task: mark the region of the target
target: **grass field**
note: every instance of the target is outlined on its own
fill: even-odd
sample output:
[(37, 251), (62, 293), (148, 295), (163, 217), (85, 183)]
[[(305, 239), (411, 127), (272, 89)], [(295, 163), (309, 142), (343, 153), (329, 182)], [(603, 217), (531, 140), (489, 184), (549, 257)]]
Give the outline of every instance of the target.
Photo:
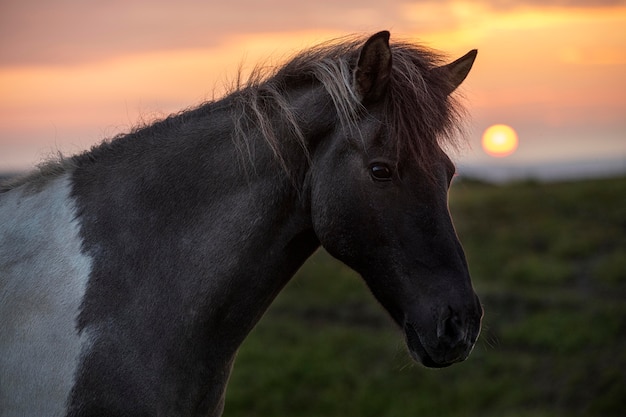
[(496, 186), (465, 180), (456, 181), (451, 191), (450, 204), (457, 229), (466, 250), (475, 287), (486, 309), (481, 337), (468, 361), (442, 370), (427, 369), (411, 362), (404, 346), (402, 336), (356, 274), (321, 251), (312, 257), (285, 289), (243, 345), (228, 389), (225, 416), (431, 416), (532, 417), (553, 416), (624, 416), (626, 406), (626, 178), (550, 184), (526, 183)]

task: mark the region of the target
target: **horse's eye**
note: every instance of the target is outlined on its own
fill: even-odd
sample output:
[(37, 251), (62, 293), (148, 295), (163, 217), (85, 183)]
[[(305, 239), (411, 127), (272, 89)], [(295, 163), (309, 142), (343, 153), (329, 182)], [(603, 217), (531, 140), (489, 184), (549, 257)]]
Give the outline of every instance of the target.
[(392, 172), (390, 168), (386, 165), (382, 163), (375, 163), (370, 166), (370, 174), (374, 180), (381, 181), (390, 181), (392, 177)]

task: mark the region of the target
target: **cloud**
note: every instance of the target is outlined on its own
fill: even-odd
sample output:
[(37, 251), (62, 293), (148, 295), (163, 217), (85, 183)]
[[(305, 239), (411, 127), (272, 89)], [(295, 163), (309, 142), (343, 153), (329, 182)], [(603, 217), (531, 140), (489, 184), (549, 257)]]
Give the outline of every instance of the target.
[(481, 3), (489, 5), (492, 9), (499, 10), (507, 10), (525, 7), (552, 8), (556, 7), (563, 8), (599, 8), (621, 6), (626, 5), (626, 1), (622, 0), (480, 0)]
[[(490, 11), (504, 11), (524, 7), (606, 7), (624, 5), (626, 1), (614, 0), (483, 0), (479, 2), (466, 0), (423, 1), (393, 0), (382, 3), (376, 0), (322, 0), (303, 2), (288, 0), (181, 0), (174, 2), (163, 0), (111, 0), (104, 2), (88, 2), (80, 0), (23, 0), (0, 2), (0, 66), (31, 65), (64, 65), (79, 62), (104, 60), (115, 56), (166, 50), (207, 48), (220, 44), (231, 36), (267, 32), (275, 33), (314, 30), (323, 30), (347, 33), (386, 29), (412, 33), (433, 30), (443, 30), (461, 24), (459, 16), (454, 16), (448, 12), (457, 5), (480, 5)], [(421, 15), (406, 16), (406, 9), (424, 11)]]
[(54, 64), (99, 59), (113, 55), (159, 50), (205, 48), (221, 42), (230, 35), (260, 32), (282, 32), (311, 29), (336, 28), (349, 32), (397, 21), (393, 7), (381, 7), (375, 0), (296, 2), (286, 0), (261, 2), (250, 0), (215, 0), (211, 1), (183, 0), (175, 2), (161, 0), (153, 1), (148, 0), (93, 2), (66, 0), (52, 2), (45, 0), (24, 0), (4, 3), (0, 6), (0, 65)]

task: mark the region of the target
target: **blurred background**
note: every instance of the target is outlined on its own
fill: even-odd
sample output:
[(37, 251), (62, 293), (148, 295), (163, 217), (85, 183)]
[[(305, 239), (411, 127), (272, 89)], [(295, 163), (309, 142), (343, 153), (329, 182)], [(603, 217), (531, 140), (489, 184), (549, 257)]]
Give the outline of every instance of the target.
[[(469, 361), (437, 372), (410, 363), (401, 336), (356, 275), (320, 250), (283, 292), (243, 346), (228, 391), (225, 416), (406, 416), (410, 413), (425, 416), (618, 416), (626, 409), (626, 59), (626, 1), (613, 0), (535, 0), (317, 1), (115, 0), (86, 2), (75, 0), (0, 0), (0, 173), (10, 174), (27, 170), (56, 152), (71, 154), (144, 123), (222, 96), (242, 68), (244, 74), (259, 62), (276, 66), (299, 50), (338, 36), (390, 29), (392, 37), (411, 40), (448, 53), (452, 61), (474, 47), (480, 51), (475, 66), (460, 90), (469, 111), (466, 150), (453, 156), (460, 172), (451, 189), (450, 207), (467, 252), (475, 285), (486, 309), (482, 336)], [(507, 129), (484, 135), (493, 125), (508, 125)]]

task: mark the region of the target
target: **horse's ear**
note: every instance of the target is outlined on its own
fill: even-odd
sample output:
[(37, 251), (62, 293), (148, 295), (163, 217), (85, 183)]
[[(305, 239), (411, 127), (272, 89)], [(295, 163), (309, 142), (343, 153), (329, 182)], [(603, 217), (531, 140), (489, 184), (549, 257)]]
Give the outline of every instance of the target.
[(465, 79), (471, 69), (477, 55), (477, 50), (473, 49), (462, 57), (449, 64), (434, 68), (432, 71), (437, 72), (442, 72), (448, 80), (448, 87), (446, 93), (451, 94)]
[(361, 102), (373, 102), (379, 100), (384, 95), (389, 79), (391, 71), (391, 52), (389, 44), (390, 33), (387, 31), (382, 31), (372, 36), (366, 41), (361, 50), (353, 76), (353, 86), (356, 93)]

